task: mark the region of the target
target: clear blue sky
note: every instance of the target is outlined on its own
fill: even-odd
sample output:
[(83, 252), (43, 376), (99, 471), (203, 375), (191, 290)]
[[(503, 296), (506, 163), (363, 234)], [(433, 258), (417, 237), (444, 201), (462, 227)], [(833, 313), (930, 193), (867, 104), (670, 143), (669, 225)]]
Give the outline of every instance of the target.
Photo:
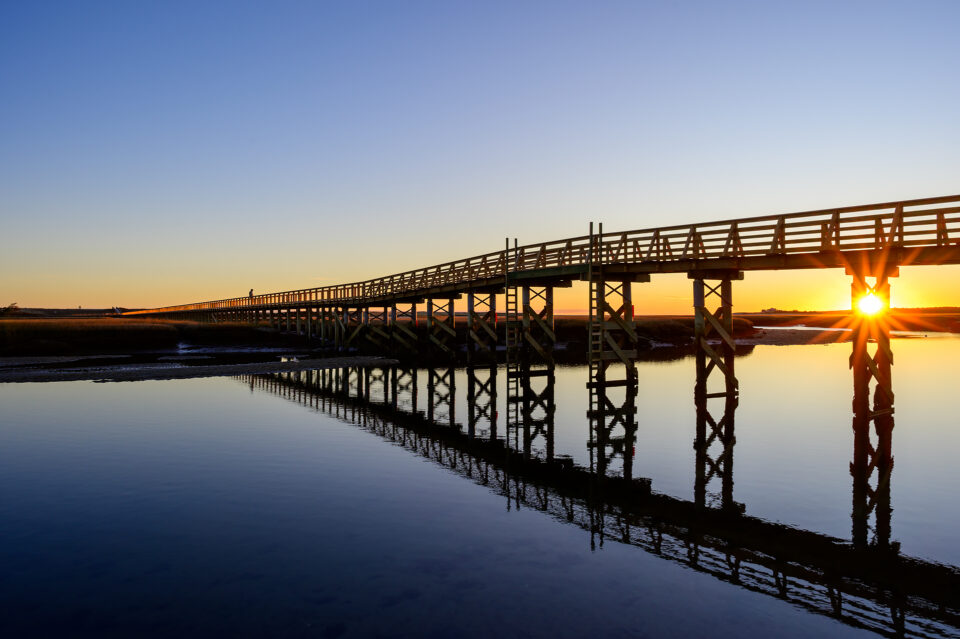
[(156, 305), (331, 283), (369, 277), (500, 248), (506, 234), (527, 242), (583, 233), (592, 218), (611, 230), (960, 192), (960, 2), (237, 2), (6, 2), (0, 8), (0, 302), (51, 306)]

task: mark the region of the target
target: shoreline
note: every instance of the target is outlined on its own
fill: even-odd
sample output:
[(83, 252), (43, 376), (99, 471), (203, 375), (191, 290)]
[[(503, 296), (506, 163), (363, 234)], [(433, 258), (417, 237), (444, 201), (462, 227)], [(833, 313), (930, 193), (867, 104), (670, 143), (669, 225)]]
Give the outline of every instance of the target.
[(349, 366), (398, 365), (398, 360), (383, 357), (361, 356), (309, 359), (295, 361), (205, 365), (181, 367), (140, 364), (129, 367), (116, 367), (73, 369), (51, 369), (47, 368), (12, 370), (0, 370), (0, 383), (50, 382), (77, 381), (111, 382), (184, 379), (204, 377), (227, 376), (242, 374), (257, 374), (326, 369)]
[[(0, 383), (24, 383), (68, 381), (120, 382), (125, 381), (165, 380), (325, 369), (349, 366), (398, 365), (401, 360), (385, 356), (357, 355), (331, 357), (308, 356), (304, 359), (288, 361), (220, 362), (215, 363), (182, 365), (181, 361), (204, 359), (209, 357), (186, 354), (160, 356), (151, 361), (137, 361), (134, 353), (93, 355), (0, 357)], [(751, 334), (736, 337), (738, 347), (772, 346), (825, 345), (850, 342), (852, 335), (850, 330), (805, 326), (758, 327)], [(891, 335), (891, 339), (949, 339), (955, 337), (953, 333), (931, 331), (926, 333), (900, 331)], [(678, 344), (661, 342), (643, 353), (657, 355), (676, 351), (681, 358), (689, 355), (690, 344)], [(273, 348), (265, 347), (261, 355), (277, 357), (283, 356)], [(130, 363), (114, 362), (98, 366), (96, 360), (124, 360), (128, 358)], [(220, 355), (235, 354), (227, 347)], [(292, 356), (299, 349), (289, 349), (287, 356)], [(464, 366), (461, 361), (453, 366)]]

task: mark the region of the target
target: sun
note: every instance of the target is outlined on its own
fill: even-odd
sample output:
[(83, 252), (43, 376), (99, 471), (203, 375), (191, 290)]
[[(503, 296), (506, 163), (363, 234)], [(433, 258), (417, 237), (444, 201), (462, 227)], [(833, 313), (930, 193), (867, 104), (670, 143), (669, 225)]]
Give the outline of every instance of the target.
[(869, 293), (861, 297), (857, 302), (857, 309), (860, 314), (867, 316), (871, 316), (879, 314), (884, 308), (885, 305), (883, 300), (878, 296), (873, 293)]

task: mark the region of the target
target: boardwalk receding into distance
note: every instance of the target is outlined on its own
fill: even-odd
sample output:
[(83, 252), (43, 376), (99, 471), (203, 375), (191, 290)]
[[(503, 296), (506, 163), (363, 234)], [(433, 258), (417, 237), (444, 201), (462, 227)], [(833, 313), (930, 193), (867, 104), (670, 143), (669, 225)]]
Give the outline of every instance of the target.
[(656, 273), (691, 273), (714, 270), (765, 270), (852, 267), (875, 270), (887, 265), (960, 264), (960, 195), (930, 198), (637, 230), (594, 234), (527, 245), (510, 247), (494, 252), (363, 281), (134, 311), (127, 315), (152, 315), (231, 311), (235, 309), (272, 309), (307, 304), (319, 307), (366, 306), (443, 296), (475, 290), (504, 288), (505, 281), (585, 279), (591, 269), (603, 265), (608, 278)]

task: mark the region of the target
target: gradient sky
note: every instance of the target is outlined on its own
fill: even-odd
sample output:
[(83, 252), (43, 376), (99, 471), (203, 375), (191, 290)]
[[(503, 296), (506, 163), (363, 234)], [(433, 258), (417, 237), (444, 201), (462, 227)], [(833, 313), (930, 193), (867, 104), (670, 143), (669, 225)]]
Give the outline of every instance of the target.
[[(155, 306), (358, 280), (499, 249), (506, 235), (527, 243), (585, 233), (590, 219), (615, 230), (960, 193), (960, 2), (259, 2), (6, 2), (0, 5), (0, 301), (28, 306)], [(849, 283), (841, 271), (748, 274), (737, 290), (736, 307), (839, 308), (849, 304)], [(892, 289), (894, 305), (960, 305), (960, 268), (906, 268)], [(683, 277), (663, 277), (637, 291), (638, 312), (689, 312), (690, 286)], [(578, 288), (557, 298), (560, 308), (582, 307), (586, 294)]]

